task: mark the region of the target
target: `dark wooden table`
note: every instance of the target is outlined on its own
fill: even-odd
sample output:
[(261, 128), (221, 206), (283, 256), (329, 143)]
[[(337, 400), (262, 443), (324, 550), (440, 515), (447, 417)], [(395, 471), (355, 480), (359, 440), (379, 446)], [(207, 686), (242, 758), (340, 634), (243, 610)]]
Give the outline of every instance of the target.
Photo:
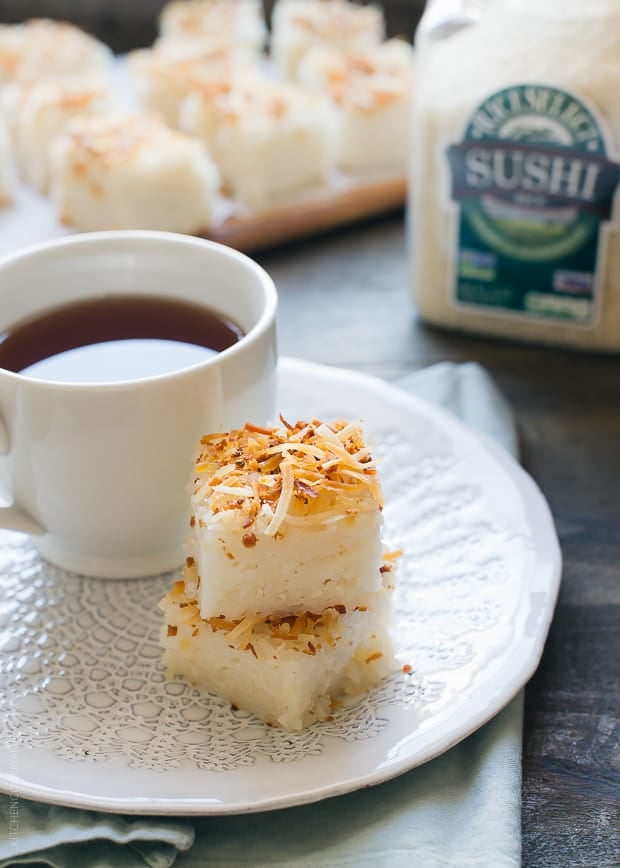
[(513, 406), (519, 426), (523, 463), (545, 493), (556, 520), (565, 560), (564, 576), (557, 609), (541, 665), (526, 690), (523, 774), (523, 865), (533, 867), (620, 866), (620, 766), (619, 743), (620, 671), (620, 359), (481, 339), (431, 330), (417, 321), (410, 299), (407, 258), (402, 218), (394, 217), (263, 255), (261, 261), (274, 277), (280, 292), (280, 353), (362, 371), (391, 380), (439, 360), (477, 361), (487, 368)]

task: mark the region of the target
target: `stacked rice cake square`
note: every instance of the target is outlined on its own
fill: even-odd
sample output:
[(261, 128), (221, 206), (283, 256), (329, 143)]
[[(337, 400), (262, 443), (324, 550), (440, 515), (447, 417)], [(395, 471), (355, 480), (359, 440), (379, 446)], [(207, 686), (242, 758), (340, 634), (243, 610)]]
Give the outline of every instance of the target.
[(247, 425), (244, 429), (203, 437), (196, 462), (192, 496), (190, 553), (181, 578), (160, 604), (166, 616), (162, 630), (163, 662), (171, 675), (183, 675), (198, 686), (223, 696), (235, 707), (251, 711), (266, 722), (296, 731), (322, 719), (328, 719), (344, 695), (364, 692), (394, 670), (394, 662), (389, 633), (392, 562), (384, 557), (381, 544), (382, 506), (377, 470), (358, 422), (327, 425), (317, 420), (272, 429)]

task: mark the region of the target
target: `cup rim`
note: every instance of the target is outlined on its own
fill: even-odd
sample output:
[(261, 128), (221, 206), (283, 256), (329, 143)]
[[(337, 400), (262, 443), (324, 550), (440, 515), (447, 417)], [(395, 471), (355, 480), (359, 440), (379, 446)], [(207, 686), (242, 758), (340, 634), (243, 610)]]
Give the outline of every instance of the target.
[(257, 322), (239, 341), (212, 357), (172, 371), (155, 375), (94, 383), (50, 380), (30, 376), (0, 368), (0, 376), (40, 388), (77, 391), (86, 390), (111, 391), (172, 381), (177, 378), (221, 364), (225, 360), (245, 351), (248, 346), (257, 342), (271, 327), (275, 320), (278, 301), (277, 291), (274, 283), (267, 271), (249, 256), (223, 244), (196, 236), (153, 230), (108, 230), (81, 233), (21, 247), (16, 251), (0, 256), (0, 275), (6, 266), (33, 257), (44, 255), (50, 250), (72, 246), (108, 244), (117, 241), (162, 242), (202, 249), (238, 262), (255, 275), (264, 295), (264, 308)]

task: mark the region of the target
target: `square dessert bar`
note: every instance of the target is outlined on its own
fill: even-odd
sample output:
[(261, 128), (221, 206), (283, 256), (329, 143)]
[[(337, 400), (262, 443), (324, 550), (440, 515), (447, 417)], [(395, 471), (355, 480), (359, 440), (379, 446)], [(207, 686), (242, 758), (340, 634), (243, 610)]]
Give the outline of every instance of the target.
[(264, 45), (267, 33), (262, 0), (175, 0), (166, 5), (162, 10), (159, 21), (160, 36), (157, 44), (181, 44), (188, 47), (204, 44), (214, 44), (231, 43), (251, 50), (255, 53), (260, 52)]
[(75, 119), (53, 142), (51, 158), (51, 191), (62, 222), (82, 230), (150, 228), (166, 231), (192, 233), (208, 227), (219, 182), (218, 172), (201, 143), (169, 128), (156, 116), (144, 114), (108, 114), (99, 116)]
[(299, 81), (304, 86), (328, 96), (334, 109), (334, 163), (343, 170), (358, 171), (384, 168), (405, 170), (408, 153), (408, 140), (413, 70), (413, 48), (402, 40), (393, 39), (374, 47), (343, 50), (330, 47), (316, 47), (306, 55), (299, 68)]
[(180, 107), (183, 101), (196, 87), (197, 82), (203, 78), (215, 75), (230, 77), (237, 69), (255, 65), (255, 56), (240, 44), (220, 41), (209, 43), (200, 43), (196, 46), (176, 43), (163, 43), (152, 49), (142, 49), (131, 52), (128, 56), (128, 71), (139, 102), (144, 109), (158, 113), (172, 127), (178, 127)]
[(194, 90), (182, 103), (179, 114), (179, 125), (183, 130), (204, 142), (220, 169), (225, 186), (240, 203), (254, 210), (264, 209), (298, 192), (323, 183), (329, 165), (331, 144), (331, 127), (328, 106), (319, 95), (308, 93), (295, 86), (272, 80), (248, 70), (238, 74), (226, 73), (197, 82)]
[(0, 86), (17, 81), (53, 81), (58, 80), (82, 82), (97, 80), (101, 82), (108, 76), (113, 59), (112, 50), (77, 27), (70, 24), (49, 19), (31, 19), (19, 24), (0, 25)]
[(383, 590), (382, 521), (382, 498), (376, 468), (359, 423), (338, 422), (330, 426), (317, 420), (265, 429), (250, 425), (242, 429), (203, 437), (196, 461), (191, 502), (190, 550), (199, 572), (197, 599), (202, 616), (233, 618), (315, 612), (340, 605), (351, 611), (360, 606), (372, 606), (375, 595)]
[(108, 88), (97, 83), (80, 85), (77, 81), (30, 84), (14, 84), (6, 88), (8, 92), (3, 101), (5, 105), (10, 104), (8, 112), (11, 122), (17, 160), (24, 179), (42, 193), (47, 193), (50, 180), (50, 152), (53, 141), (74, 118), (93, 117), (119, 109), (117, 101)]
[(162, 660), (169, 676), (181, 675), (198, 687), (216, 693), (236, 707), (249, 711), (264, 721), (291, 730), (300, 730), (316, 721), (329, 719), (343, 696), (363, 693), (391, 673), (395, 666), (388, 629), (389, 613), (388, 593), (377, 597), (375, 611), (356, 609), (347, 612), (343, 606), (315, 614), (306, 613), (289, 616), (262, 616), (241, 619), (201, 618), (197, 598), (197, 575), (195, 566), (190, 560), (184, 569), (183, 580), (177, 582), (160, 604), (165, 616), (161, 632)]
[(272, 23), (271, 53), (276, 66), (283, 77), (296, 80), (299, 64), (306, 53), (315, 46), (332, 46), (338, 49), (364, 47), (380, 43), (384, 37), (384, 20), (381, 8), (375, 5), (361, 5), (343, 0), (278, 0), (274, 9)]

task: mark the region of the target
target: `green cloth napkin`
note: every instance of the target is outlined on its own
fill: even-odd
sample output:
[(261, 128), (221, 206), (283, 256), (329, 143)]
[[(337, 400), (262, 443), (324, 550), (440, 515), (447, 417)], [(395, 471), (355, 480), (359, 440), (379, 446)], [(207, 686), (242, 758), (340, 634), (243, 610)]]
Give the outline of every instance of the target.
[[(389, 782), (311, 805), (245, 816), (195, 818), (191, 823), (156, 817), (121, 817), (18, 800), (18, 833), (10, 835), (12, 807), (17, 800), (0, 795), (0, 868), (12, 865), (41, 864), (62, 868), (167, 868), (174, 863), (180, 868), (234, 868), (239, 865), (254, 868), (401, 868), (517, 868), (520, 864), (521, 749), (523, 704), (521, 695), (483, 728), (446, 754)], [(517, 441), (511, 412), (486, 373), (478, 366), (443, 363), (408, 376), (398, 384), (411, 393), (446, 407), (472, 426), (487, 433), (516, 455)]]

